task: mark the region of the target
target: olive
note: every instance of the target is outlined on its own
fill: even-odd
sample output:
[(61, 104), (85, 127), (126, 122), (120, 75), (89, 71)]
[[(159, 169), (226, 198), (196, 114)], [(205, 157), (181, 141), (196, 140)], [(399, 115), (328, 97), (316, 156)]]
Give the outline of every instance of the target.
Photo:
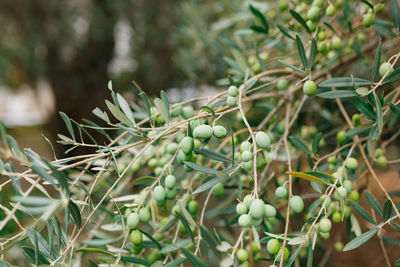
[(225, 127), (218, 125), (217, 125), (213, 127), (213, 133), (215, 137), (219, 138), (223, 138), (227, 136), (227, 131)]
[(211, 126), (207, 125), (203, 124), (205, 125), (200, 125), (195, 128), (193, 132), (193, 136), (196, 138), (201, 138), (206, 139), (211, 137), (213, 133), (213, 128)]
[(301, 197), (299, 196), (293, 196), (290, 200), (290, 206), (294, 212), (299, 213), (303, 211), (304, 207), (304, 203)]
[(263, 132), (260, 131), (255, 134), (255, 139), (257, 146), (264, 149), (268, 148), (268, 147), (270, 144), (271, 143), (269, 135), (264, 132)]
[(138, 214), (136, 213), (130, 213), (127, 218), (127, 224), (128, 228), (132, 229), (136, 229), (138, 226), (140, 222), (140, 219)]
[(305, 82), (303, 86), (303, 91), (306, 95), (311, 96), (315, 94), (317, 87), (314, 81), (309, 80)]

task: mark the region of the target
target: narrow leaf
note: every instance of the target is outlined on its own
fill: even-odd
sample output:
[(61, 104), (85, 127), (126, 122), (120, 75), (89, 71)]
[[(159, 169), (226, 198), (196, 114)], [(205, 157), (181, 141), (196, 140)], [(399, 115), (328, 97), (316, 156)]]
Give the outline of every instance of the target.
[(304, 68), (308, 68), (308, 62), (305, 51), (303, 44), (299, 36), (297, 34), (296, 37), (296, 43), (298, 50), (299, 55), (301, 60), (304, 67)]
[(356, 202), (352, 200), (348, 200), (349, 204), (366, 220), (376, 225), (376, 223), (369, 213), (362, 207)]
[(341, 98), (347, 98), (351, 97), (358, 96), (357, 92), (352, 90), (334, 90), (336, 91), (331, 91), (323, 92), (316, 95), (322, 98), (332, 99)]
[(73, 129), (72, 126), (71, 122), (68, 116), (63, 112), (59, 112), (60, 115), (64, 121), (67, 127), (67, 129), (69, 132), (73, 140), (75, 140), (75, 134)]
[(381, 40), (379, 40), (379, 42), (375, 57), (373, 68), (372, 74), (371, 81), (374, 82), (377, 74), (379, 70), (381, 57)]
[(390, 200), (386, 200), (384, 204), (383, 213), (383, 217), (384, 221), (388, 221), (386, 220), (390, 219), (393, 209), (392, 204)]
[(288, 138), (291, 144), (297, 148), (304, 151), (308, 153), (312, 153), (311, 152), (307, 146), (299, 139), (293, 136), (289, 136)]
[(286, 172), (286, 174), (306, 180), (316, 182), (322, 184), (330, 185), (329, 184), (329, 183), (324, 180), (321, 179), (309, 174), (300, 172)]
[(343, 250), (344, 251), (348, 251), (357, 248), (365, 243), (370, 239), (378, 232), (378, 228), (374, 228), (374, 229), (368, 231), (355, 238), (348, 243), (346, 245)]
[(311, 31), (308, 26), (304, 19), (302, 18), (300, 14), (299, 14), (295, 11), (294, 10), (290, 10), (291, 15), (304, 27), (302, 28), (305, 28), (308, 33), (311, 33)]
[(367, 191), (365, 191), (365, 195), (368, 202), (371, 206), (379, 215), (383, 217), (383, 211), (379, 203), (375, 197), (370, 193)]

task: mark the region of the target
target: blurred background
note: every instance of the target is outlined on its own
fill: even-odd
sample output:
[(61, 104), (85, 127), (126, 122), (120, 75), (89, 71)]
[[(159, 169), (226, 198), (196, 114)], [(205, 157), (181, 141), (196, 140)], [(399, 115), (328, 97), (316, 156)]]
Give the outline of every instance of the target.
[[(0, 0), (0, 118), (11, 130), (11, 134), (15, 136), (22, 147), (28, 146), (43, 152), (39, 145), (46, 144), (40, 133), (44, 133), (53, 143), (56, 134), (64, 132), (65, 127), (57, 111), (63, 111), (78, 122), (83, 118), (93, 119), (92, 110), (96, 107), (103, 107), (105, 98), (110, 98), (107, 82), (112, 79), (114, 90), (124, 93), (129, 99), (134, 100), (138, 91), (132, 84), (132, 80), (136, 81), (147, 94), (156, 95), (161, 90), (168, 90), (173, 103), (187, 96), (194, 96), (204, 91), (209, 95), (217, 78), (226, 78), (226, 65), (221, 59), (227, 49), (239, 49), (238, 45), (231, 42), (234, 26), (251, 18), (247, 1), (176, 0), (168, 1), (146, 0), (81, 0), (59, 1), (37, 0), (33, 1), (15, 0)], [(257, 8), (266, 10), (266, 5)], [(240, 34), (246, 36), (245, 31)]]

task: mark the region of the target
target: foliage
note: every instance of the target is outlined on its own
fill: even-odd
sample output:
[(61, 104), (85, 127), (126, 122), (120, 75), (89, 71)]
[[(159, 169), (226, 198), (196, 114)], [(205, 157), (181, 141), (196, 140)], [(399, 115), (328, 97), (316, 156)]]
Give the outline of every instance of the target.
[[(60, 136), (58, 142), (68, 147), (66, 154), (79, 147), (91, 148), (93, 153), (48, 160), (28, 148), (21, 151), (17, 143), (0, 123), (3, 146), (0, 150), (1, 196), (2, 217), (0, 223), (2, 260), (19, 265), (52, 265), (133, 263), (139, 266), (176, 266), (185, 263), (195, 266), (252, 266), (258, 262), (290, 267), (297, 260), (309, 266), (317, 264), (323, 250), (320, 239), (331, 239), (335, 249), (347, 251), (358, 248), (376, 236), (388, 262), (386, 246), (400, 243), (397, 239), (384, 235), (387, 228), (399, 232), (399, 205), (392, 198), (400, 192), (389, 192), (380, 181), (377, 171), (400, 161), (387, 159), (387, 147), (398, 145), (400, 109), (399, 86), (398, 16), (400, 12), (396, 2), (374, 5), (366, 1), (337, 1), (333, 4), (316, 0), (311, 4), (301, 1), (293, 3), (271, 1), (266, 5), (254, 2), (247, 8), (253, 22), (240, 31), (243, 38), (230, 40), (231, 54), (217, 59), (227, 64), (227, 78), (217, 82), (226, 88), (215, 96), (172, 104), (163, 90), (154, 100), (143, 92), (139, 93), (140, 103), (129, 102), (108, 83), (111, 99), (106, 100), (107, 110), (96, 108), (93, 112), (101, 122), (77, 122), (64, 113), (60, 113), (69, 134)], [(339, 222), (346, 222), (348, 226), (346, 245), (329, 235)], [(372, 180), (377, 183), (385, 198), (384, 203), (367, 190)], [(103, 144), (93, 137), (94, 132), (101, 133), (108, 142)], [(25, 258), (12, 259), (13, 249), (22, 252)], [(368, 71), (357, 66), (367, 61)], [(360, 194), (365, 195), (366, 203), (360, 202)], [(392, 21), (381, 19), (390, 13)]]

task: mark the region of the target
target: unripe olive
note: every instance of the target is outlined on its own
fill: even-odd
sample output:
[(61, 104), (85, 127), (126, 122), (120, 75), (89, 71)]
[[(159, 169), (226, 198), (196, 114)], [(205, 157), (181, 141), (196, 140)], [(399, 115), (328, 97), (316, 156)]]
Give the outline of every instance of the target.
[(393, 69), (392, 68), (392, 64), (388, 62), (384, 62), (386, 63), (382, 63), (379, 69), (379, 75), (383, 77), (387, 72), (391, 73)]
[(239, 216), (240, 215), (244, 214), (248, 212), (248, 208), (247, 208), (246, 204), (242, 203), (238, 203), (236, 207), (236, 212)]
[(347, 159), (346, 162), (346, 167), (350, 169), (357, 169), (358, 165), (358, 163), (357, 159), (356, 159), (352, 157), (351, 157)]
[(347, 218), (351, 215), (351, 209), (350, 207), (345, 205), (343, 209), (344, 217)]
[(320, 12), (320, 8), (317, 6), (313, 6), (308, 10), (307, 14), (307, 18), (310, 20), (315, 21), (319, 18)]
[(288, 194), (287, 189), (285, 187), (281, 186), (279, 187), (277, 187), (275, 191), (275, 196), (280, 199), (282, 199), (287, 198)]
[(337, 211), (333, 213), (332, 216), (332, 220), (336, 223), (342, 222), (341, 221), (341, 217), (342, 217), (340, 213)]
[(179, 106), (174, 108), (171, 110), (171, 117), (177, 117), (181, 115), (182, 113), (182, 108), (183, 107)]
[(275, 217), (277, 212), (276, 211), (275, 207), (271, 206), (273, 205), (266, 204), (265, 206), (264, 215), (267, 217)]
[(343, 250), (344, 246), (342, 242), (336, 242), (334, 245), (335, 250), (339, 252), (341, 252)]
[(288, 83), (287, 79), (281, 79), (277, 82), (277, 86), (278, 90), (286, 90), (288, 87)]
[(241, 153), (241, 157), (242, 161), (246, 162), (250, 161), (253, 157), (253, 153), (249, 151), (243, 151), (245, 152)]
[(248, 210), (249, 209), (251, 204), (254, 199), (254, 196), (249, 194), (250, 195), (246, 195), (243, 200), (243, 202), (246, 206)]
[(139, 211), (139, 215), (140, 221), (145, 223), (149, 221), (151, 219), (151, 215), (148, 209), (147, 208), (143, 208)]
[(191, 200), (188, 204), (188, 210), (191, 214), (195, 215), (197, 212), (199, 208), (198, 202), (195, 200)]
[(182, 112), (182, 116), (184, 119), (188, 119), (193, 117), (194, 115), (194, 111), (192, 106), (185, 106), (184, 108), (183, 106)]
[(385, 10), (385, 5), (383, 4), (379, 4), (377, 8), (376, 7), (376, 12), (381, 12)]
[(177, 203), (174, 207), (173, 205), (172, 212), (172, 213), (175, 217), (177, 214), (181, 214), (181, 212), (182, 212), (180, 207)]
[(338, 50), (341, 49), (342, 45), (342, 40), (338, 37), (334, 37), (332, 40), (332, 47), (334, 50)]
[(347, 133), (343, 130), (342, 130), (338, 132), (336, 136), (337, 141), (340, 143), (341, 143), (346, 140), (347, 136), (344, 134)]
[(156, 176), (160, 176), (162, 174), (163, 170), (163, 168), (161, 167), (157, 167), (154, 172)]
[(261, 199), (256, 199), (254, 200), (253, 200), (250, 206), (250, 214), (252, 218), (259, 219), (263, 217), (264, 215), (265, 208), (264, 203)]
[(329, 5), (326, 10), (326, 14), (329, 16), (333, 16), (335, 14), (336, 10), (335, 6), (331, 5)]
[(310, 31), (314, 31), (316, 28), (317, 24), (316, 22), (311, 20), (307, 20), (306, 25), (307, 23), (307, 25), (310, 30)]
[(138, 230), (133, 230), (131, 233), (131, 239), (132, 243), (138, 245), (142, 243), (143, 241), (143, 239), (142, 232), (141, 232)]
[(213, 127), (213, 132), (214, 136), (218, 138), (222, 138), (226, 137), (227, 133), (227, 131), (225, 127), (218, 125), (217, 125)]
[(171, 189), (175, 187), (176, 185), (176, 180), (175, 176), (171, 175), (167, 175), (165, 179), (165, 186), (169, 189)]
[(355, 126), (356, 127), (361, 125), (361, 118), (360, 114), (357, 114), (357, 113), (353, 115), (352, 118), (352, 122), (353, 126)]
[(128, 228), (132, 229), (136, 229), (138, 226), (140, 222), (140, 219), (138, 214), (136, 213), (132, 213), (128, 215), (127, 220), (127, 224)]
[(330, 235), (330, 233), (328, 232), (319, 232), (320, 237), (323, 239), (329, 239)]
[(279, 241), (276, 239), (270, 239), (267, 244), (267, 251), (271, 254), (276, 254), (278, 251), (280, 247)]
[(251, 219), (249, 215), (247, 214), (244, 214), (240, 215), (240, 216), (238, 220), (238, 224), (242, 227), (248, 227), (250, 225), (250, 221)]
[(349, 199), (354, 201), (357, 202), (359, 201), (359, 196), (360, 198), (358, 191), (352, 190), (354, 191), (351, 191), (349, 195)]
[(352, 189), (352, 185), (351, 181), (347, 180), (344, 180), (343, 183), (343, 187), (346, 189), (347, 193), (350, 193)]
[(226, 100), (228, 105), (231, 107), (233, 107), (237, 105), (237, 97), (229, 96), (228, 96)]
[(224, 187), (222, 183), (217, 183), (214, 188), (214, 195), (217, 197), (221, 197), (224, 193)]
[(159, 185), (155, 187), (153, 191), (154, 197), (157, 201), (164, 201), (166, 197), (166, 193), (164, 188), (160, 185)]
[(248, 253), (245, 249), (241, 249), (237, 252), (237, 256), (240, 262), (241, 260), (242, 262), (247, 261), (248, 257)]
[(229, 85), (228, 92), (229, 96), (236, 97), (238, 96), (239, 92), (237, 87), (233, 85), (231, 85), (230, 87)]
[(166, 197), (168, 200), (172, 200), (175, 199), (177, 193), (176, 191), (176, 187), (174, 187), (170, 189), (168, 187), (166, 190)]
[(336, 190), (334, 194), (335, 199), (339, 200), (341, 198), (339, 197), (345, 198), (347, 195), (347, 190), (342, 186), (341, 186), (337, 188), (337, 192)]
[(321, 41), (322, 41), (326, 39), (326, 32), (324, 31), (320, 31), (318, 34), (318, 40)]
[(330, 231), (332, 226), (332, 225), (331, 221), (327, 218), (322, 218), (319, 222), (319, 226), (318, 228), (320, 232), (324, 232), (325, 233)]
[(307, 96), (311, 96), (315, 94), (317, 87), (314, 81), (309, 80), (305, 82), (303, 86), (303, 90), (304, 94), (309, 95)]
[(240, 148), (240, 152), (242, 152), (250, 150), (250, 149), (252, 145), (250, 142), (246, 141), (245, 141), (241, 143)]
[(325, 1), (323, 0), (315, 0), (312, 2), (312, 6), (318, 6), (316, 7), (322, 8), (324, 4)]
[[(284, 262), (288, 259), (289, 255), (289, 251), (287, 247), (285, 247), (283, 254), (283, 260)], [(276, 257), (276, 261), (279, 262), (281, 261), (282, 249), (283, 248), (280, 248), (278, 253)]]
[(246, 171), (250, 172), (253, 168), (253, 160), (248, 160), (250, 161), (244, 162), (243, 167)]
[(159, 162), (156, 158), (151, 158), (147, 163), (149, 167), (154, 168), (158, 166)]
[(357, 36), (357, 40), (361, 43), (365, 43), (366, 39), (366, 38), (365, 34), (361, 33), (360, 32)]
[(211, 137), (213, 133), (213, 130), (211, 126), (207, 125), (200, 125), (196, 127), (193, 132), (193, 136), (196, 138), (201, 138), (206, 139)]
[(188, 137), (183, 138), (180, 144), (182, 151), (186, 154), (188, 154), (192, 152), (194, 147), (194, 142), (192, 137), (186, 136)]
[(263, 132), (260, 131), (255, 134), (255, 140), (258, 147), (265, 149), (270, 145), (271, 141), (270, 142), (270, 137), (264, 132)]
[(291, 208), (294, 212), (299, 213), (303, 211), (304, 207), (304, 203), (301, 197), (299, 196), (294, 196), (290, 199), (290, 203), (289, 203)]
[(251, 244), (251, 250), (256, 253), (260, 251), (261, 249), (260, 245), (255, 241), (254, 240)]
[(287, 1), (283, 0), (279, 1), (279, 10), (282, 11), (286, 10), (289, 6)]
[(387, 166), (387, 159), (384, 155), (380, 155), (382, 156), (377, 157), (376, 162), (377, 162), (377, 166), (380, 168), (386, 168)]
[(375, 15), (372, 13), (368, 13), (363, 16), (363, 24), (365, 27), (369, 27), (374, 24), (375, 20)]
[(250, 225), (254, 227), (258, 227), (260, 224), (261, 226), (261, 224), (263, 220), (262, 218), (255, 218), (250, 216)]

